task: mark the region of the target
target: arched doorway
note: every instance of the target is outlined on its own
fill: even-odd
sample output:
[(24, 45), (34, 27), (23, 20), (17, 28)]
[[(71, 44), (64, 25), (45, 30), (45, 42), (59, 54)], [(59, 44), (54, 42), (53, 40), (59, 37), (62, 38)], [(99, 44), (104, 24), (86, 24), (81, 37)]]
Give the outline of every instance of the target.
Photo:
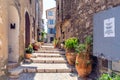
[(28, 46), (30, 43), (30, 20), (28, 12), (26, 12), (25, 15), (25, 47), (29, 47)]
[(8, 45), (9, 51), (8, 58), (8, 62), (18, 62), (19, 58), (19, 28), (20, 24), (19, 21), (20, 23), (19, 19), (19, 15), (17, 10), (16, 7), (12, 6), (10, 6), (8, 12), (9, 10), (8, 19), (8, 33), (9, 31), (8, 38)]

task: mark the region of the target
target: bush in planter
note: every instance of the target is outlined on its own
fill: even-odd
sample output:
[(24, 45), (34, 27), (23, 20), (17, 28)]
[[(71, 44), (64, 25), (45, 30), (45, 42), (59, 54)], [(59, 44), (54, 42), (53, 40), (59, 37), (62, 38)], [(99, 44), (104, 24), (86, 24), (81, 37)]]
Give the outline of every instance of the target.
[[(92, 42), (91, 37), (87, 36), (89, 37), (86, 37), (85, 41), (85, 45), (84, 43), (80, 44), (77, 46), (76, 45), (76, 49), (75, 49), (78, 54), (77, 53), (76, 60), (76, 65), (75, 66), (79, 76), (84, 78), (85, 77), (89, 75), (91, 73), (92, 69), (92, 62), (90, 58), (90, 50), (91, 46), (90, 46)], [(89, 46), (89, 47), (88, 48), (88, 46)]]
[(65, 41), (66, 55), (67, 60), (70, 65), (74, 65), (75, 63), (76, 57), (75, 50), (75, 46), (78, 45), (78, 39), (76, 38), (70, 38)]
[(68, 52), (71, 51), (69, 52), (74, 51), (75, 51), (75, 46), (78, 45), (78, 39), (74, 37), (72, 38), (70, 38), (65, 41), (65, 47)]
[(33, 46), (31, 44), (25, 49), (26, 55), (25, 53), (25, 57), (29, 59), (30, 57), (31, 59), (31, 55), (33, 51)]

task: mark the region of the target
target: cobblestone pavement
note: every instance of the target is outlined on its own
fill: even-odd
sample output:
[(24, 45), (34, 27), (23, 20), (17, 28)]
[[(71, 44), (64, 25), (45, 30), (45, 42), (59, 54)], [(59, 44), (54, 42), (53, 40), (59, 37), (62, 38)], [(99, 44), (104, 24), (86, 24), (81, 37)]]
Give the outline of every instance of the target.
[(22, 74), (21, 74), (19, 79), (8, 79), (11, 80), (79, 80), (77, 78), (77, 74), (73, 73), (24, 73)]

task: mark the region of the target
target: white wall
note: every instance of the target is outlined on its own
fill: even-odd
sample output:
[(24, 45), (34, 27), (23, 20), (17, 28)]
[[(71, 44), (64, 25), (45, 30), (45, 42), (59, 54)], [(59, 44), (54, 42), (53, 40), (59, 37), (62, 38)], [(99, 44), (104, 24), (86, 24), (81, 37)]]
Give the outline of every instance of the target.
[[(8, 44), (9, 50), (8, 61), (14, 62), (18, 62), (19, 56), (19, 17), (17, 9), (13, 6), (11, 6), (10, 5), (9, 10), (8, 14), (9, 13), (8, 19), (9, 17), (8, 28), (9, 35), (8, 38), (9, 38), (8, 41), (9, 46)], [(15, 22), (15, 29), (11, 29), (10, 26), (11, 22), (13, 25)]]

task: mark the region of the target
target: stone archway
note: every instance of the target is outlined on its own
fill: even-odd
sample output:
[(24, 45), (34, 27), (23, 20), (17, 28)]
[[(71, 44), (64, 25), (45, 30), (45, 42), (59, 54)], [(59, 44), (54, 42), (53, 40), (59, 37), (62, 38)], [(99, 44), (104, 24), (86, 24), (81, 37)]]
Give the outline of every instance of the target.
[(25, 15), (25, 47), (29, 47), (28, 46), (30, 43), (30, 20), (28, 12), (26, 12)]
[(19, 29), (20, 23), (18, 11), (16, 8), (17, 7), (11, 6), (10, 5), (8, 12), (9, 10), (8, 19), (8, 30), (9, 34), (8, 35), (8, 45), (9, 51), (8, 58), (8, 62), (18, 62), (19, 58)]

